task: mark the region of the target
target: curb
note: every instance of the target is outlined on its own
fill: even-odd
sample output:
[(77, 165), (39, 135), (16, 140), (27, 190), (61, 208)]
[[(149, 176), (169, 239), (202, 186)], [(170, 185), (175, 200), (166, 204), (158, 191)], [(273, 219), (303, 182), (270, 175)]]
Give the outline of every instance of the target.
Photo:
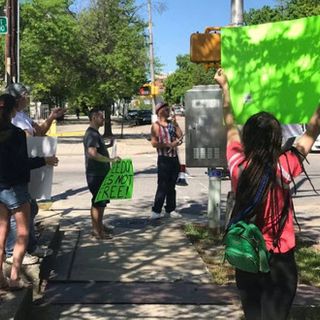
[(27, 320), (31, 312), (32, 305), (33, 299), (33, 293), (32, 288), (27, 288), (29, 289), (24, 289), (20, 291), (12, 292), (7, 293), (3, 298), (0, 304), (1, 308), (1, 320)]

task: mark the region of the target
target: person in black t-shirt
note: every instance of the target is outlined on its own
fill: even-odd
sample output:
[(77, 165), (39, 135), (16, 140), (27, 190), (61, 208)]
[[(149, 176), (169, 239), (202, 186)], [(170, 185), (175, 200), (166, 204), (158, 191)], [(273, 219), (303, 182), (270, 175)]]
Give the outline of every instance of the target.
[(110, 169), (110, 162), (114, 162), (120, 160), (120, 157), (110, 158), (107, 148), (112, 146), (113, 142), (112, 139), (110, 144), (106, 146), (102, 137), (98, 131), (100, 127), (104, 125), (104, 117), (103, 112), (97, 109), (92, 109), (89, 113), (90, 126), (87, 129), (83, 140), (85, 157), (86, 178), (89, 190), (92, 194), (91, 207), (92, 233), (93, 236), (98, 239), (107, 239), (112, 237), (107, 231), (103, 223), (103, 216), (106, 205), (109, 201), (102, 201), (95, 203), (94, 201), (101, 185), (106, 175)]

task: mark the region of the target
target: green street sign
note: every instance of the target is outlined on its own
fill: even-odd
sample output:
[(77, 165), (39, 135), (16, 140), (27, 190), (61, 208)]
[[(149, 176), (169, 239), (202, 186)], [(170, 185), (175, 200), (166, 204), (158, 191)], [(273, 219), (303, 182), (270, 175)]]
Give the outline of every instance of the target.
[(0, 35), (3, 34), (7, 34), (8, 28), (8, 21), (6, 16), (0, 16)]

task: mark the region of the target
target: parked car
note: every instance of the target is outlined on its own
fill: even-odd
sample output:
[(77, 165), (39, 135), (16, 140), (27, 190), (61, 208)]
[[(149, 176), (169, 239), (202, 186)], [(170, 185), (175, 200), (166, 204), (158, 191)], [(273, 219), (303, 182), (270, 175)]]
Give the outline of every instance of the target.
[(134, 109), (129, 110), (127, 112), (126, 119), (129, 120), (134, 120), (138, 113), (138, 110)]
[(138, 110), (138, 112), (134, 119), (135, 120), (135, 124), (138, 125), (147, 124), (151, 124), (152, 115), (152, 111), (150, 110)]

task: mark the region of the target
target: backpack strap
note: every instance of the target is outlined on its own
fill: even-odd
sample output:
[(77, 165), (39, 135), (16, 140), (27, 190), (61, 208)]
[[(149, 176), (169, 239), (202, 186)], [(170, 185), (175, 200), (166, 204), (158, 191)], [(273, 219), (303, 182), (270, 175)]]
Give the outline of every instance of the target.
[(270, 175), (270, 168), (267, 168), (264, 174), (263, 175), (257, 191), (250, 205), (236, 216), (231, 219), (227, 227), (227, 230), (231, 225), (232, 224), (244, 219), (256, 206), (261, 199), (262, 199), (263, 193), (268, 183)]

